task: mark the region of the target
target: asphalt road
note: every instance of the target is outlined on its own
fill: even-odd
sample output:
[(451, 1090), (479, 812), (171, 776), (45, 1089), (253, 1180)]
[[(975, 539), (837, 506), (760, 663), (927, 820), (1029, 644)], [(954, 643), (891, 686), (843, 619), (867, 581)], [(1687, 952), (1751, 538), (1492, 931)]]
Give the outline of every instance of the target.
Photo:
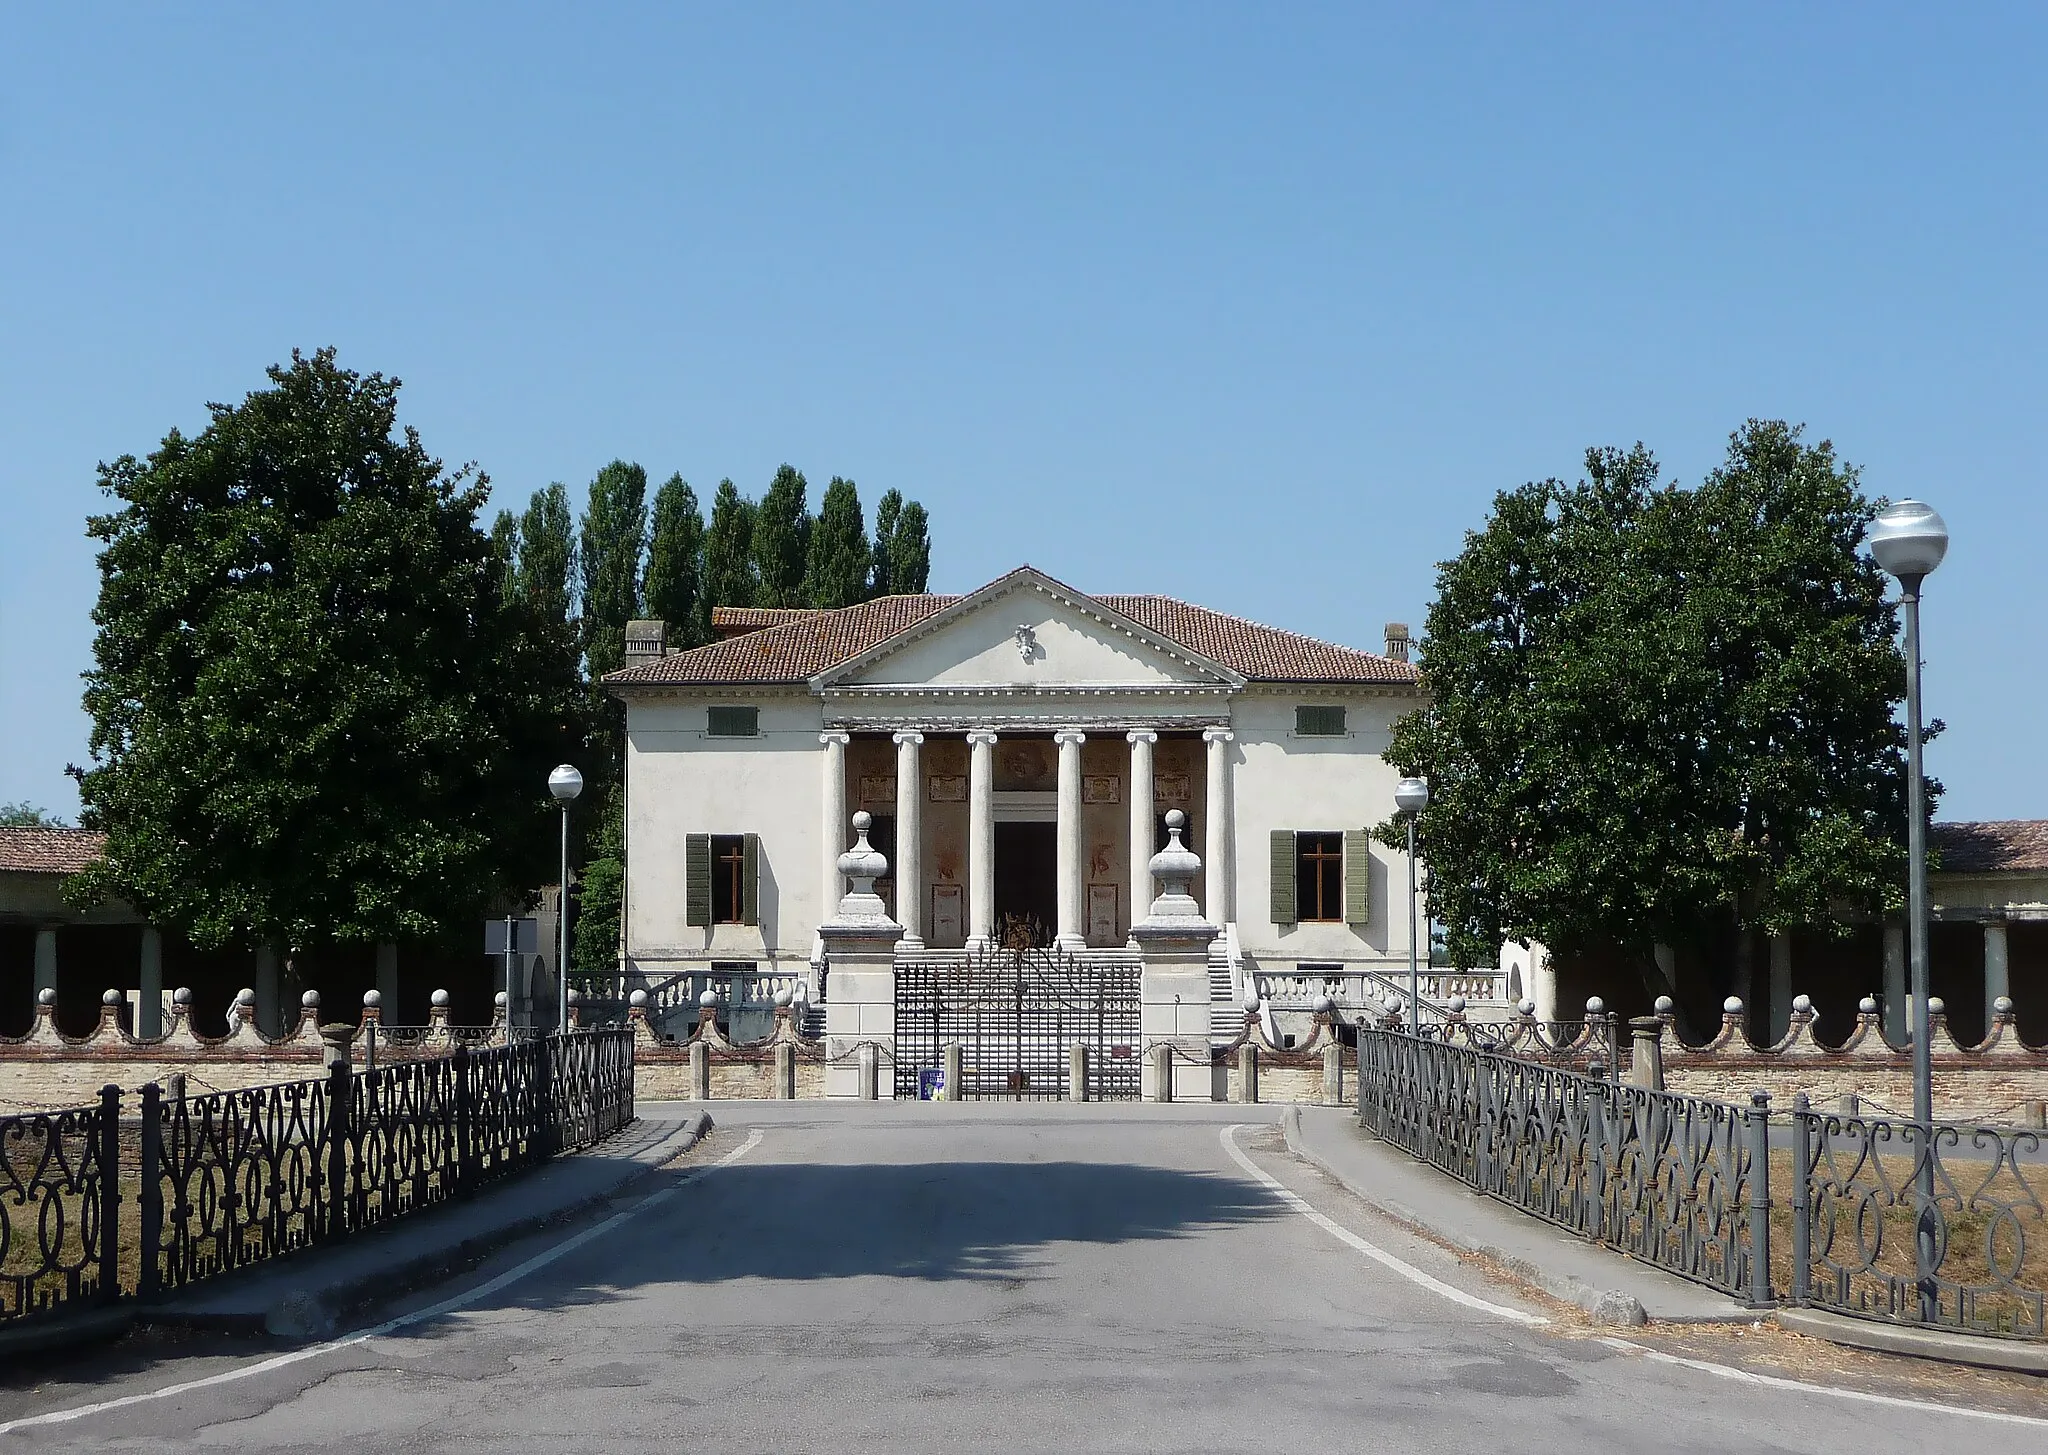
[[(470, 1300), (372, 1338), (296, 1351), (223, 1345), (134, 1346), (63, 1371), (0, 1382), (0, 1444), (11, 1450), (772, 1450), (1771, 1451), (1921, 1451), (1969, 1444), (1973, 1453), (2048, 1450), (2048, 1423), (1998, 1423), (1916, 1405), (1863, 1403), (1654, 1360), (1579, 1329), (1532, 1327), (1446, 1296), (1446, 1288), (1510, 1309), (1537, 1305), (1385, 1223), (1287, 1154), (1272, 1126), (1228, 1130), (1263, 1107), (812, 1105), (721, 1104), (719, 1133), (608, 1222), (527, 1242), (412, 1306)], [(1230, 1153), (1226, 1138), (1329, 1221), (1445, 1285), (1434, 1289), (1347, 1241), (1257, 1180)], [(9, 1419), (141, 1395), (142, 1399), (59, 1423), (5, 1428)]]

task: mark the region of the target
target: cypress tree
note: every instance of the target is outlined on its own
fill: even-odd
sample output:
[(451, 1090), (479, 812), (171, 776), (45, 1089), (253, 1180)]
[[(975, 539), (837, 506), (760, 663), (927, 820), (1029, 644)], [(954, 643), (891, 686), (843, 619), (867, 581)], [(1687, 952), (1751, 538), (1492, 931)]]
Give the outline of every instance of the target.
[(549, 621), (568, 621), (571, 616), (575, 552), (567, 488), (558, 481), (533, 494), (519, 525), (516, 575), (519, 593), (533, 610)]
[(802, 474), (786, 464), (780, 467), (755, 511), (752, 547), (758, 585), (756, 604), (765, 607), (802, 607), (807, 551), (811, 522), (807, 508), (807, 482)]
[(718, 487), (705, 537), (703, 586), (706, 620), (711, 609), (718, 606), (751, 607), (758, 604), (752, 549), (754, 505), (739, 494), (731, 479), (724, 479)]
[(806, 604), (815, 608), (830, 609), (853, 605), (866, 598), (871, 553), (855, 482), (834, 476), (824, 493), (818, 517), (811, 531), (803, 595)]
[(918, 501), (908, 501), (903, 506), (897, 520), (890, 546), (890, 571), (892, 591), (896, 594), (921, 594), (927, 591), (930, 565), (930, 544), (925, 508)]
[(903, 502), (901, 492), (890, 488), (878, 502), (875, 531), (871, 550), (872, 566), (869, 594), (871, 598), (895, 594), (891, 550)]
[(518, 599), (517, 565), (519, 529), (518, 517), (510, 510), (500, 510), (494, 520), (489, 536), (493, 560), (497, 571), (501, 601), (509, 605)]
[(705, 526), (696, 495), (679, 474), (672, 476), (658, 491), (653, 505), (651, 538), (644, 584), (645, 608), (649, 615), (668, 623), (669, 644), (686, 649), (709, 642), (709, 598), (704, 589)]
[(591, 483), (581, 531), (582, 632), (588, 672), (593, 682), (622, 665), (625, 623), (639, 614), (641, 558), (646, 545), (645, 470), (637, 464), (615, 460), (603, 468)]

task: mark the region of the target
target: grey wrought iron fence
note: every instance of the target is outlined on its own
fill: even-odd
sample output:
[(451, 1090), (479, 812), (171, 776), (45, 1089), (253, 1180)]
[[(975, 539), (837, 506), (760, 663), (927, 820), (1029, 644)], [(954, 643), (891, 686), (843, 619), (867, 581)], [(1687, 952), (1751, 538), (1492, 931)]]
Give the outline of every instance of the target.
[(116, 1219), (119, 1185), (119, 1097), (103, 1094), (98, 1105), (0, 1118), (0, 1323), (51, 1313), (118, 1286)]
[(1389, 1031), (1361, 1030), (1359, 1037), (1359, 1111), (1367, 1130), (1485, 1193), (1591, 1240), (1760, 1306), (1772, 1303), (1767, 1097), (1748, 1108), (1616, 1084), (1555, 1066)]
[(1946, 1124), (1813, 1111), (1803, 1095), (1795, 1098), (1792, 1127), (1791, 1301), (1815, 1308), (1887, 1321), (2013, 1338), (2048, 1338), (2048, 1260), (2039, 1251), (2048, 1238), (2048, 1167), (2041, 1159), (2043, 1133), (2026, 1129)]
[(328, 1076), (194, 1097), (168, 1097), (154, 1083), (141, 1089), (139, 1117), (123, 1122), (121, 1091), (108, 1086), (96, 1107), (0, 1119), (0, 1274), (0, 1323), (59, 1313), (84, 1301), (147, 1298), (312, 1244), (336, 1239), (468, 1192), (512, 1171), (598, 1139), (633, 1120), (633, 1039), (626, 1028), (600, 1028), (363, 1070), (338, 1065)]

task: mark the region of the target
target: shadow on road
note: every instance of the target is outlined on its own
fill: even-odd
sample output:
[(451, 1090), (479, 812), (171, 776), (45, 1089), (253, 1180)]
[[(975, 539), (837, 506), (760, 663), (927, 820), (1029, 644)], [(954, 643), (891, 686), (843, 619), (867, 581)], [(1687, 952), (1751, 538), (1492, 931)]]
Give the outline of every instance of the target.
[(1050, 1245), (1067, 1242), (1106, 1244), (1173, 1237), (1280, 1216), (1285, 1209), (1260, 1188), (1230, 1175), (1114, 1163), (989, 1161), (907, 1164), (735, 1164), (621, 1228), (604, 1261), (621, 1285), (648, 1282), (714, 1282), (750, 1278), (805, 1280), (876, 1276), (934, 1280), (1008, 1278), (1035, 1266)]

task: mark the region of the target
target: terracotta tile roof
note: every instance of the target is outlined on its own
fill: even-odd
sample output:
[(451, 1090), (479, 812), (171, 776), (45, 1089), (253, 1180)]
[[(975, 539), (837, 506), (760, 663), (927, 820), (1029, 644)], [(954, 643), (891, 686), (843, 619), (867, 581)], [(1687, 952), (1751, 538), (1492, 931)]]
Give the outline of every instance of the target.
[[(949, 595), (891, 596), (840, 610), (802, 613), (798, 618), (610, 674), (605, 680), (613, 684), (795, 684), (876, 646), (963, 598)], [(1092, 598), (1186, 649), (1258, 682), (1414, 684), (1419, 678), (1413, 665), (1229, 616), (1167, 597), (1118, 595)]]
[(104, 848), (105, 836), (98, 832), (72, 828), (0, 827), (0, 872), (71, 874), (81, 871), (100, 857)]
[(1936, 823), (1930, 826), (1930, 844), (1940, 850), (1942, 873), (2031, 872), (2048, 871), (2048, 820), (1996, 821)]
[(711, 624), (714, 635), (723, 639), (785, 624), (820, 614), (812, 608), (767, 608), (717, 606), (712, 609)]

